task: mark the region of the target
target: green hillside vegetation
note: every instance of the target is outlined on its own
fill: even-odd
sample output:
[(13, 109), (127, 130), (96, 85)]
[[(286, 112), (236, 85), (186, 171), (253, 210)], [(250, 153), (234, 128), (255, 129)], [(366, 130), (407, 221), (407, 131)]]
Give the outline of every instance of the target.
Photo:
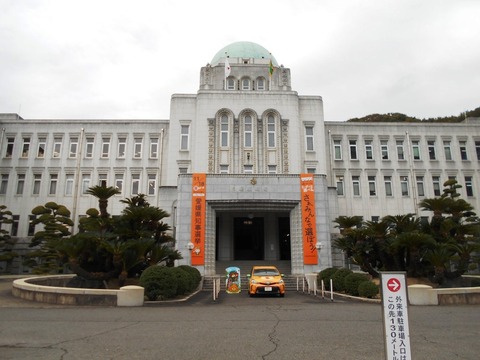
[(413, 117), (400, 113), (374, 114), (368, 115), (364, 117), (358, 118), (353, 118), (348, 120), (348, 122), (434, 122), (451, 123), (455, 123), (463, 121), (467, 117), (480, 117), (480, 107), (473, 110), (464, 112), (456, 116), (454, 115), (446, 117), (428, 118), (424, 119), (420, 119)]

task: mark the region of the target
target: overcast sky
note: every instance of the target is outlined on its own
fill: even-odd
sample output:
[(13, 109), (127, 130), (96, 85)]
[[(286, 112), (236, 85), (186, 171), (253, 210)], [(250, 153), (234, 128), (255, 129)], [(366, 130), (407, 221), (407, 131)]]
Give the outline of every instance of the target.
[(291, 69), (293, 89), (301, 95), (319, 95), (323, 97), (325, 120), (343, 120), (375, 113), (399, 112), (420, 118), (456, 115), (480, 107), (480, 0), (325, 0), (171, 0), (0, 0), (0, 113), (18, 113), (25, 118), (169, 119), (170, 96), (175, 93), (194, 93), (198, 90), (200, 68), (206, 65), (221, 48), (235, 41), (250, 41), (260, 44), (273, 54), (279, 63)]

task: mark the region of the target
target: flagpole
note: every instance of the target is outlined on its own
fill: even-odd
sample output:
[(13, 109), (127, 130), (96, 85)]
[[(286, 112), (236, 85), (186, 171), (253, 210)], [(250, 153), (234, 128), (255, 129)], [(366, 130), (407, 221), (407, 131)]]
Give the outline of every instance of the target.
[(225, 52), (225, 56), (224, 69), (224, 89), (226, 92), (227, 88), (227, 61), (228, 63), (227, 56), (227, 52)]

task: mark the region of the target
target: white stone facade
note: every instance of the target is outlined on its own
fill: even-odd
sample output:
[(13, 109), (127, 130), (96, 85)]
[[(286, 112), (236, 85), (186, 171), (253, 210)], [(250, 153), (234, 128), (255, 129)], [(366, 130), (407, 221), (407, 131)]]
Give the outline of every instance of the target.
[[(210, 64), (201, 69), (199, 91), (195, 94), (172, 94), (170, 120), (71, 120), (22, 119), (17, 114), (0, 114), (1, 133), (0, 146), (0, 202), (16, 215), (16, 221), (9, 231), (20, 240), (26, 243), (34, 230), (28, 225), (32, 207), (52, 200), (71, 209), (76, 223), (89, 207), (97, 207), (96, 199), (83, 193), (88, 186), (103, 184), (122, 187), (122, 193), (109, 201), (108, 211), (115, 216), (124, 208), (118, 200), (143, 192), (151, 204), (162, 208), (173, 215), (166, 221), (171, 225), (185, 264), (190, 262), (192, 173), (207, 173), (205, 265), (199, 268), (204, 275), (215, 274), (215, 262), (251, 260), (273, 261), (290, 260), (292, 274), (304, 274), (343, 263), (342, 255), (332, 249), (331, 239), (337, 231), (332, 221), (339, 215), (362, 215), (366, 221), (388, 215), (415, 213), (419, 216), (430, 216), (417, 208), (423, 198), (436, 196), (445, 180), (454, 176), (463, 187), (461, 195), (475, 207), (479, 209), (480, 122), (474, 119), (457, 124), (417, 123), (366, 123), (324, 122), (323, 103), (321, 96), (299, 96), (291, 87), (290, 69), (281, 66), (259, 45), (248, 43), (236, 43), (224, 49), (231, 68), (226, 78), (225, 57), (217, 54)], [(314, 173), (316, 224), (318, 243), (318, 265), (303, 265), (300, 177), (301, 173)], [(275, 67), (270, 76), (270, 60)]]

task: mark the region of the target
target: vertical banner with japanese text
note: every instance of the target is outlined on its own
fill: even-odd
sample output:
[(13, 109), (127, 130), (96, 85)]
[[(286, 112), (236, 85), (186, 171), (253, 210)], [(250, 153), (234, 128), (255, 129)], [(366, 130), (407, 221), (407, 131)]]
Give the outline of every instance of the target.
[(302, 225), (303, 248), (304, 260), (304, 265), (318, 265), (318, 257), (316, 245), (317, 241), (316, 228), (315, 201), (314, 183), (313, 174), (300, 174), (301, 184), (301, 203)]
[(191, 222), (191, 239), (193, 244), (193, 248), (191, 252), (191, 265), (204, 265), (205, 258), (204, 254), (205, 244), (205, 231), (206, 195), (206, 174), (202, 173), (194, 173), (192, 177), (192, 199)]

